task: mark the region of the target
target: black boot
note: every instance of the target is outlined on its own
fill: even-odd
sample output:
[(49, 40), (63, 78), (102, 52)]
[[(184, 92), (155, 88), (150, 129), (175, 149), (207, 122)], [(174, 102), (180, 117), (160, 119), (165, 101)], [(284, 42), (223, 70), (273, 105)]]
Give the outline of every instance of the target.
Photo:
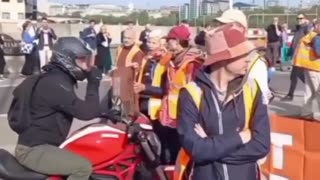
[(282, 101), (286, 101), (284, 102), (288, 101), (292, 101), (293, 99), (293, 95), (288, 95), (284, 97), (280, 100)]

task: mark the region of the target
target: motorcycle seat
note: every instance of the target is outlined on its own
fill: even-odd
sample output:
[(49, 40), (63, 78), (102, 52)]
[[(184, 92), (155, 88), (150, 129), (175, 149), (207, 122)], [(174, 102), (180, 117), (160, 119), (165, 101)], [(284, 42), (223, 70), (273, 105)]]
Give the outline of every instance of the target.
[(3, 149), (0, 149), (0, 179), (11, 180), (43, 180), (47, 179), (47, 176), (33, 171), (28, 169), (23, 166), (17, 161), (13, 155), (12, 155), (7, 151)]

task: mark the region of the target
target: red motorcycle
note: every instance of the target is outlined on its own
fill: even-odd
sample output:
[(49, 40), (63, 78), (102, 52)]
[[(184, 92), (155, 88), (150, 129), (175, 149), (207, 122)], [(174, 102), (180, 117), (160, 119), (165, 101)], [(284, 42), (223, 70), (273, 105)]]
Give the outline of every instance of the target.
[[(124, 126), (124, 130), (102, 122), (89, 125), (73, 133), (65, 142), (61, 144), (60, 148), (66, 149), (88, 159), (92, 164), (94, 171), (89, 180), (165, 180), (172, 179), (174, 166), (162, 166), (159, 160), (161, 148), (160, 142), (157, 136), (154, 132), (148, 118), (140, 114), (133, 122), (127, 118), (122, 118), (122, 122), (117, 124)], [(32, 171), (19, 164), (15, 157), (1, 148), (0, 153), (0, 179), (11, 180), (62, 180), (66, 177), (56, 176), (49, 176)], [(116, 108), (121, 109), (120, 98), (112, 100), (113, 102), (118, 101)]]

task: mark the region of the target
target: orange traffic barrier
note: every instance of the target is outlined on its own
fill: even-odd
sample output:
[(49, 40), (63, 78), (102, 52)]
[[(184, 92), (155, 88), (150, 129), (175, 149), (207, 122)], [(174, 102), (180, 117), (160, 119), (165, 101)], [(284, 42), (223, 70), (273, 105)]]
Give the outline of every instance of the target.
[(320, 171), (318, 170), (320, 166), (320, 123), (316, 122), (307, 121), (289, 117), (284, 117), (273, 115), (271, 119), (271, 123), (272, 131), (271, 136), (272, 146), (271, 151), (266, 162), (262, 166), (262, 172), (266, 179), (273, 180), (316, 180), (320, 179)]

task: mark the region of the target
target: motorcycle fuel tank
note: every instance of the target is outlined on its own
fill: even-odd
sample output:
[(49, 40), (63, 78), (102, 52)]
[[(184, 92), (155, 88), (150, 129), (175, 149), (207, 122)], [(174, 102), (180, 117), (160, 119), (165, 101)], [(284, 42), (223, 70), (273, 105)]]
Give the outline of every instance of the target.
[(60, 148), (66, 149), (90, 160), (93, 165), (99, 164), (110, 160), (119, 154), (125, 149), (124, 145), (127, 144), (128, 138), (125, 132), (107, 125), (103, 124), (96, 124), (88, 127), (75, 133), (62, 144)]

